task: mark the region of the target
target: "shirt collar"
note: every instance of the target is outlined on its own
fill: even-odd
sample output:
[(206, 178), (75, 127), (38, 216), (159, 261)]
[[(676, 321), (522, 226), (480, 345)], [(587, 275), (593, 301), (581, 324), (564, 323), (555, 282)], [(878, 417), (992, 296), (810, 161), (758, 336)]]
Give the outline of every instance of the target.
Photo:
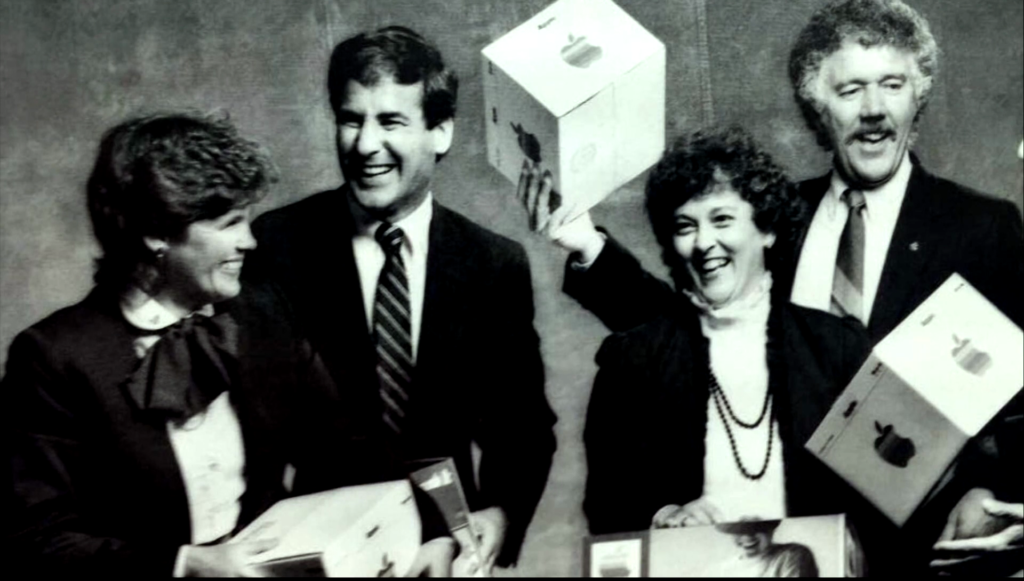
[[(428, 192), (421, 204), (410, 214), (393, 224), (402, 229), (405, 235), (403, 245), (412, 254), (426, 251), (429, 237), (429, 226), (432, 218), (433, 208), (433, 201), (432, 192)], [(376, 231), (382, 222), (372, 218), (348, 196), (347, 197), (353, 219), (357, 236), (374, 239)]]
[[(913, 164), (910, 159), (909, 152), (905, 152), (902, 160), (894, 176), (884, 184), (872, 190), (861, 190), (864, 195), (868, 216), (878, 216), (882, 214), (889, 214), (900, 207), (910, 179)], [(839, 174), (839, 172), (833, 170), (831, 174), (831, 183), (828, 195), (834, 203), (842, 203), (842, 193), (850, 187)]]
[[(140, 330), (149, 331), (158, 331), (175, 324), (184, 318), (177, 315), (148, 294), (137, 287), (132, 286), (121, 298), (120, 305), (122, 314), (127, 322)], [(188, 315), (199, 314), (207, 316), (214, 316), (214, 309), (212, 304), (208, 304)]]

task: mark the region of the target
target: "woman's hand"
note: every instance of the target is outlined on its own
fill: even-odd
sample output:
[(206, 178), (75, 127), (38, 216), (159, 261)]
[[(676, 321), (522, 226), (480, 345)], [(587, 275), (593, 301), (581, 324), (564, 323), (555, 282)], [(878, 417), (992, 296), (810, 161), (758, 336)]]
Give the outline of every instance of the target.
[(596, 230), (588, 211), (568, 221), (573, 208), (562, 204), (552, 211), (551, 197), (558, 199), (558, 194), (553, 189), (553, 178), (548, 170), (541, 171), (527, 159), (523, 166), (517, 189), (517, 197), (527, 211), (531, 230), (544, 236), (566, 250), (577, 255), (577, 261), (584, 264), (590, 264), (597, 258), (604, 246), (605, 238)]
[(186, 552), (185, 558), (184, 577), (262, 577), (266, 576), (260, 568), (252, 564), (253, 557), (269, 550), (278, 544), (275, 539), (263, 539), (251, 542), (229, 543), (206, 546), (190, 545), (184, 548)]
[(722, 513), (710, 502), (701, 497), (682, 506), (673, 504), (667, 505), (658, 511), (652, 520), (652, 528), (658, 529), (663, 528), (671, 528), (691, 526), (710, 525), (723, 521)]

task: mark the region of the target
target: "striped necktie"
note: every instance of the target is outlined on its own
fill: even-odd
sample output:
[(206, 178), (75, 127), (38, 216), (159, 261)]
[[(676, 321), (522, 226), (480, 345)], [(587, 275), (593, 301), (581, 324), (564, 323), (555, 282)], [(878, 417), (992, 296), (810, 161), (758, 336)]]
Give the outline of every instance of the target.
[(385, 222), (378, 227), (375, 237), (385, 252), (386, 259), (378, 280), (373, 311), (373, 323), (377, 357), (376, 368), (380, 386), (380, 393), (384, 406), (383, 421), (396, 435), (401, 434), (408, 406), (412, 372), (414, 368), (411, 333), (411, 317), (408, 280), (400, 251), (404, 237), (403, 231), (396, 226)]
[(842, 199), (849, 207), (848, 219), (841, 235), (833, 281), (832, 300), (832, 312), (841, 316), (853, 316), (865, 324), (863, 297), (864, 263), (865, 251), (865, 219), (864, 212), (866, 205), (863, 193), (857, 190), (848, 189), (843, 192)]

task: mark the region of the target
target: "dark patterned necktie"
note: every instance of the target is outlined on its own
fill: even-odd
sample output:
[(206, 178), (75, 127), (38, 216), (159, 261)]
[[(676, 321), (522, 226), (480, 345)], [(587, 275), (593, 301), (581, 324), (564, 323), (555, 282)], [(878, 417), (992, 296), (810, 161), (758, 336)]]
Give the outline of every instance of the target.
[(832, 312), (842, 316), (853, 316), (865, 323), (863, 294), (864, 282), (865, 242), (865, 222), (864, 211), (866, 206), (863, 193), (857, 190), (848, 189), (843, 192), (842, 199), (849, 207), (848, 218), (841, 236), (833, 282), (832, 299)]
[(396, 434), (401, 434), (408, 405), (412, 373), (414, 367), (411, 332), (411, 317), (408, 280), (400, 251), (404, 236), (402, 229), (384, 222), (376, 231), (376, 238), (384, 250), (386, 259), (378, 280), (373, 311), (373, 323), (377, 357), (377, 373), (380, 385), (380, 394), (384, 404), (383, 421)]

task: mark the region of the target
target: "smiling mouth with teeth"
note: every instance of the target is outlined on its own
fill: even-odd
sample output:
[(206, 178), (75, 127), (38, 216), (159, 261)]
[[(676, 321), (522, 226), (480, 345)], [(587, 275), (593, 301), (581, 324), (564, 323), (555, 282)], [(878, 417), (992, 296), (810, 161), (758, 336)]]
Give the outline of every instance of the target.
[(706, 274), (713, 272), (728, 264), (729, 260), (726, 258), (719, 257), (721, 258), (713, 258), (705, 260), (701, 265), (701, 271)]
[(375, 165), (373, 166), (362, 166), (360, 173), (363, 178), (374, 178), (388, 173), (396, 166), (390, 165)]
[(878, 131), (874, 132), (862, 132), (855, 134), (855, 135), (852, 141), (865, 142), (863, 143), (874, 144), (882, 142), (892, 137), (894, 134), (890, 131)]

